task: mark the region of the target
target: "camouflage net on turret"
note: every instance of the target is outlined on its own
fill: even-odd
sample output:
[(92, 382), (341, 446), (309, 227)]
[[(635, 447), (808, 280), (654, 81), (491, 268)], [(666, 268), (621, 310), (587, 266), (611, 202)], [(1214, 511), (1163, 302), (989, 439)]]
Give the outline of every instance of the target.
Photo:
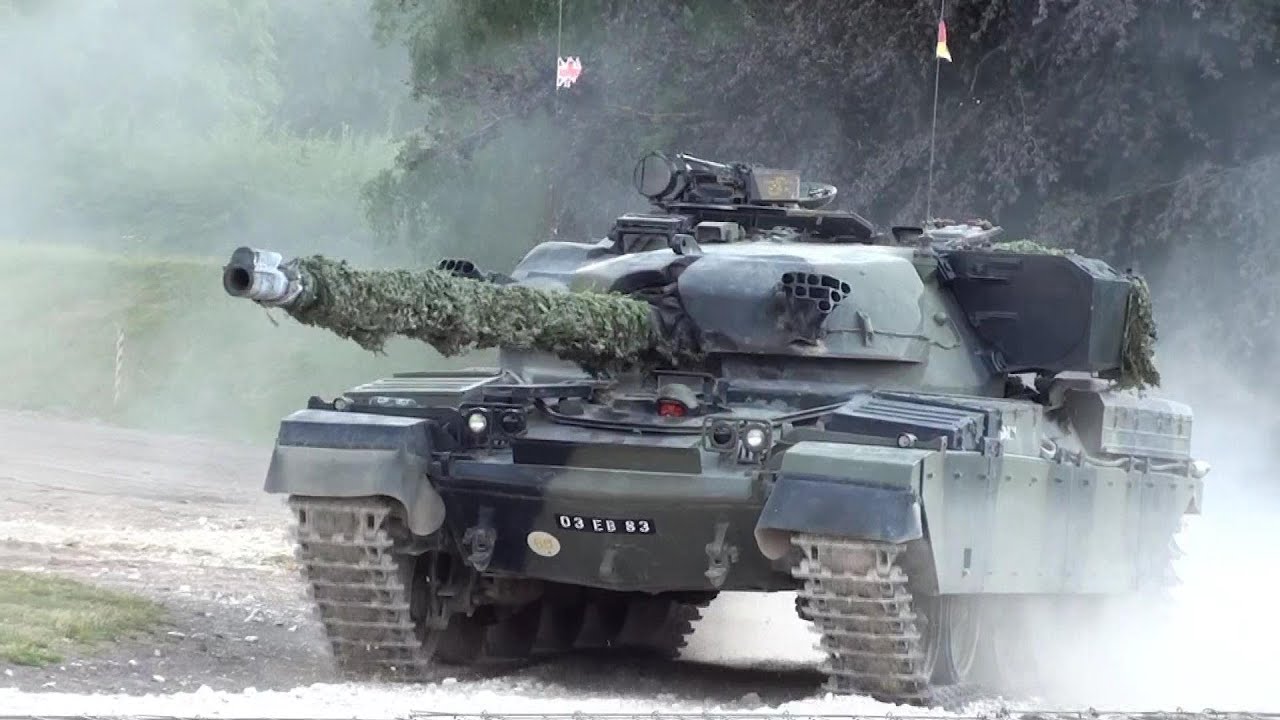
[(1155, 346), (1157, 336), (1150, 291), (1146, 281), (1135, 275), (1128, 275), (1131, 285), (1126, 317), (1126, 329), (1122, 351), (1122, 363), (1119, 385), (1123, 387), (1135, 387), (1140, 388), (1144, 385), (1159, 386), (1161, 378), (1154, 364)]
[(311, 255), (290, 262), (303, 278), (303, 294), (286, 309), (300, 323), (321, 327), (379, 353), (391, 336), (398, 335), (426, 342), (443, 355), (451, 356), (477, 349), (501, 347), (549, 352), (593, 371), (617, 371), (647, 363), (674, 361), (678, 352), (658, 334), (650, 303), (623, 296), (588, 292), (560, 292), (460, 278), (438, 270), (356, 270), (346, 262)]
[(1062, 256), (1075, 254), (1074, 249), (1063, 249), (1047, 246), (1032, 240), (1015, 240), (992, 243), (991, 248), (998, 251), (1032, 254), (1046, 254)]
[[(1159, 386), (1161, 378), (1154, 364), (1155, 346), (1157, 335), (1150, 290), (1145, 280), (1136, 275), (1127, 274), (1131, 286), (1126, 313), (1125, 334), (1122, 342), (1121, 365), (1116, 385), (1121, 388), (1141, 388), (1145, 386)], [(1064, 255), (1075, 254), (1074, 250), (1053, 248), (1031, 240), (1018, 240), (992, 243), (992, 250), (1019, 253)]]

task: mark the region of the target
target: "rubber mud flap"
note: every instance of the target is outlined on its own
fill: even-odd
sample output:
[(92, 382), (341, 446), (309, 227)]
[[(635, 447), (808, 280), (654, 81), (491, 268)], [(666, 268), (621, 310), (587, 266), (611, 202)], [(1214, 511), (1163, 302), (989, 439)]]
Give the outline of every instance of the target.
[(431, 450), (431, 420), (323, 410), (302, 410), (292, 414), (282, 422), (266, 477), (265, 490), (271, 493), (313, 497), (352, 497), (385, 496), (397, 500), (405, 507), (409, 527), (418, 536), (430, 535), (442, 526), (445, 513), (444, 503), (426, 476)]
[(767, 531), (786, 531), (891, 543), (900, 543), (924, 537), (920, 503), (914, 491), (907, 488), (881, 487), (823, 476), (781, 474), (757, 522), (757, 538), (768, 535)]

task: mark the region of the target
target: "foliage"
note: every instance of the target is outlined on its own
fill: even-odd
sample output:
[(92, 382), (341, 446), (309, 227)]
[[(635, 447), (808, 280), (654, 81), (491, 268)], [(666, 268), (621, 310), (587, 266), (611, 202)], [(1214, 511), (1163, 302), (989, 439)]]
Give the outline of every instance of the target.
[[(395, 170), (366, 191), (366, 209), (384, 234), (414, 235), (404, 217), (447, 215), (457, 186), (471, 183), (491, 207), (529, 196), (548, 197), (546, 208), (517, 239), (479, 233), (467, 245), (489, 255), (533, 242), (544, 226), (581, 239), (602, 236), (613, 216), (638, 204), (628, 185), (631, 166), (644, 149), (686, 150), (699, 155), (795, 167), (840, 186), (842, 203), (887, 223), (920, 223), (927, 212), (990, 216), (1018, 235), (1052, 238), (1125, 267), (1147, 266), (1161, 278), (1154, 285), (1180, 300), (1190, 292), (1220, 312), (1213, 286), (1170, 285), (1172, 252), (1188, 233), (1203, 233), (1215, 273), (1237, 273), (1237, 257), (1258, 257), (1277, 236), (1272, 228), (1245, 240), (1238, 233), (1254, 228), (1246, 197), (1255, 177), (1245, 169), (1280, 152), (1273, 129), (1280, 120), (1280, 4), (1267, 0), (1212, 3), (1201, 0), (954, 0), (946, 5), (952, 63), (936, 64), (932, 53), (939, 4), (934, 0), (895, 3), (704, 1), (564, 0), (563, 54), (582, 56), (585, 70), (575, 87), (556, 91), (551, 83), (557, 42), (557, 2), (380, 0), (375, 8), (382, 37), (400, 37), (411, 52), (414, 86), (435, 108), (418, 137), (404, 146)], [(537, 137), (527, 165), (508, 170), (487, 186), (476, 179), (496, 173), (483, 152), (513, 138)], [(933, 201), (927, 198), (935, 67), (940, 68)]]
[[(681, 124), (696, 115), (681, 106), (689, 95), (688, 69), (712, 61), (729, 36), (737, 1), (683, 0), (667, 3), (637, 3), (626, 0), (584, 0), (567, 5), (564, 20), (562, 52), (582, 55), (587, 66), (578, 86), (557, 91), (553, 81), (558, 39), (557, 3), (552, 0), (467, 3), (382, 0), (376, 4), (384, 37), (404, 37), (414, 62), (413, 85), (432, 107), (428, 123), (403, 145), (395, 167), (366, 192), (366, 210), (380, 237), (394, 240), (421, 237), (421, 226), (436, 232), (441, 220), (466, 219), (433, 236), (446, 253), (462, 249), (508, 264), (536, 242), (553, 237), (576, 239), (602, 235), (612, 217), (636, 204), (629, 174), (636, 159), (644, 150), (692, 135)], [(672, 62), (668, 48), (679, 48), (680, 62)], [(488, 211), (498, 203), (504, 212)]]

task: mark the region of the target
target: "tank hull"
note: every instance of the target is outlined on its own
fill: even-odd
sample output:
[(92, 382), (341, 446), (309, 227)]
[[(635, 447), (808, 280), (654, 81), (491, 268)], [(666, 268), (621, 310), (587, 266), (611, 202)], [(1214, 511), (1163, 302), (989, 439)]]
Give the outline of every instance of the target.
[[(1127, 593), (1161, 583), (1171, 541), (1186, 514), (1199, 513), (1204, 488), (1185, 451), (1190, 419), (1154, 399), (1144, 405), (1090, 393), (1075, 393), (1065, 405), (1078, 427), (1050, 441), (1042, 405), (1005, 399), (906, 396), (880, 393), (882, 399), (831, 415), (828, 431), (798, 430), (780, 437), (769, 463), (740, 463), (704, 449), (699, 435), (665, 436), (565, 427), (536, 420), (506, 448), (442, 448), (431, 441), (441, 424), (429, 418), (313, 408), (297, 412), (283, 423), (266, 484), (268, 492), (311, 497), (389, 497), (402, 506), (408, 530), (418, 538), (444, 534), (466, 549), (468, 533), (484, 540), (472, 563), (480, 572), (624, 592), (790, 590), (798, 585), (788, 570), (787, 537), (796, 532), (913, 545), (915, 589), (931, 594)], [(1152, 424), (1184, 423), (1151, 448), (1109, 447), (1148, 457), (1123, 457), (1068, 447), (1130, 436), (1160, 441), (1159, 432), (1104, 426), (1111, 417), (1147, 417)], [(922, 446), (930, 431), (969, 449)], [(895, 446), (904, 434), (915, 438), (916, 448)]]
[[(828, 654), (829, 689), (918, 704), (945, 704), (973, 673), (988, 632), (973, 634), (974, 647), (952, 653), (950, 617), (961, 607), (1002, 623), (1027, 602), (1081, 602), (1167, 590), (1174, 539), (1184, 515), (1200, 512), (1203, 472), (1188, 458), (1189, 417), (1179, 405), (1095, 391), (1068, 391), (1049, 421), (1044, 405), (1024, 400), (868, 391), (821, 412), (821, 423), (783, 431), (763, 442), (768, 452), (755, 459), (706, 448), (706, 433), (677, 432), (679, 421), (648, 434), (572, 422), (546, 409), (528, 414), (519, 434), (466, 443), (447, 431), (468, 403), (388, 410), (315, 404), (283, 422), (265, 489), (289, 496), (299, 515), (301, 557), (341, 665), (368, 669), (352, 647), (381, 648), (378, 671), (535, 653), (534, 637), (560, 626), (558, 648), (653, 644), (664, 654), (678, 653), (701, 610), (718, 592), (797, 592), (797, 614), (813, 623)], [(440, 593), (435, 610), (419, 607), (424, 585)], [(323, 516), (346, 537), (314, 530)]]

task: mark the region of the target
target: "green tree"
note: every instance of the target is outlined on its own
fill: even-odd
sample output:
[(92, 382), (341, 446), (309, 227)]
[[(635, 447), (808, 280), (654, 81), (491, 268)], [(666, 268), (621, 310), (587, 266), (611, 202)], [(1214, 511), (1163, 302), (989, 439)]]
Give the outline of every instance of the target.
[[(615, 0), (573, 0), (566, 2), (562, 27), (557, 0), (468, 3), (377, 0), (381, 36), (403, 42), (412, 57), (412, 85), (428, 105), (425, 125), (404, 143), (396, 164), (366, 189), (366, 209), (376, 234), (396, 240), (416, 239), (439, 253), (482, 253), (498, 262), (511, 262), (534, 243), (551, 237), (582, 238), (603, 234), (614, 215), (636, 206), (630, 172), (640, 152), (694, 135), (687, 126), (699, 113), (689, 108), (691, 67), (711, 67), (719, 51), (732, 47), (736, 0), (681, 0), (660, 4)], [(558, 44), (563, 54), (582, 57), (585, 73), (574, 87), (557, 90), (554, 81)]]

